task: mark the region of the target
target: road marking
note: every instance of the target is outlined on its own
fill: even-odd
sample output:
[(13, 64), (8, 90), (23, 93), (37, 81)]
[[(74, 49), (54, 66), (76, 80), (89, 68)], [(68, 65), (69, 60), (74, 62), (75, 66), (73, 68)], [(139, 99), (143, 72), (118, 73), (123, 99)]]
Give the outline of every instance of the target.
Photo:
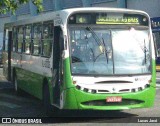
[(12, 109), (15, 108), (20, 108), (21, 106), (11, 103), (2, 101), (0, 101), (0, 106), (5, 106)]

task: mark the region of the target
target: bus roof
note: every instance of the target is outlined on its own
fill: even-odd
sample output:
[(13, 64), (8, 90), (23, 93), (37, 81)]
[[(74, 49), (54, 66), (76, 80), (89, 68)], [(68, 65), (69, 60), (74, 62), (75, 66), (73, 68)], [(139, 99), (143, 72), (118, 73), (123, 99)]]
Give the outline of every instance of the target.
[(72, 8), (61, 10), (64, 11), (65, 11), (69, 13), (82, 11), (83, 13), (83, 11), (94, 12), (105, 12), (103, 11), (110, 12), (118, 12), (116, 11), (121, 12), (125, 12), (132, 13), (130, 12), (137, 13), (141, 13), (148, 14), (145, 12), (140, 10), (136, 10), (124, 8), (116, 8), (102, 7), (87, 7), (83, 8)]

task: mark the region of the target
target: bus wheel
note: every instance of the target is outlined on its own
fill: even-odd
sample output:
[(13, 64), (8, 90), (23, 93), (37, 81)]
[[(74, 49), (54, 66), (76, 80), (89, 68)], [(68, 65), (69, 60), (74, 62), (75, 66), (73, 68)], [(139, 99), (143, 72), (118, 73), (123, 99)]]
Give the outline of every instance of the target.
[(51, 115), (52, 114), (51, 111), (50, 99), (49, 88), (47, 84), (45, 84), (43, 90), (43, 104), (45, 112), (47, 115)]

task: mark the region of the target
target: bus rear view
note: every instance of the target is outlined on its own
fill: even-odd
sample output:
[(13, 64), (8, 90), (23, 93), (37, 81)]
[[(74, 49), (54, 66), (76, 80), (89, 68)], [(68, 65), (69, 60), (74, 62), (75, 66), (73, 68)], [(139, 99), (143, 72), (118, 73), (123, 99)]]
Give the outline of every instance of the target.
[[(148, 107), (152, 106), (154, 102), (155, 92), (155, 63), (153, 43), (152, 38), (149, 18), (147, 14), (143, 12), (126, 11), (117, 11), (113, 10), (105, 11), (100, 10), (96, 11), (90, 10), (92, 11), (83, 11), (79, 12), (77, 11), (70, 15), (68, 19), (68, 26), (70, 63), (71, 74), (73, 83), (76, 87), (67, 90), (74, 90), (76, 102), (79, 109), (86, 109), (109, 110), (115, 110), (135, 108)], [(74, 101), (68, 101), (73, 103)], [(67, 108), (71, 108), (68, 105)]]

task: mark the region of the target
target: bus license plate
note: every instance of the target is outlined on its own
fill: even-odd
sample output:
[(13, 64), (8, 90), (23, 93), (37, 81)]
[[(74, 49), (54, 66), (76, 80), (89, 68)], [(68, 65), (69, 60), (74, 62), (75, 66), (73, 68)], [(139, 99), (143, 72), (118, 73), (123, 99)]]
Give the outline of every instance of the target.
[(120, 96), (114, 96), (112, 97), (108, 97), (106, 100), (106, 102), (122, 102), (122, 97)]

